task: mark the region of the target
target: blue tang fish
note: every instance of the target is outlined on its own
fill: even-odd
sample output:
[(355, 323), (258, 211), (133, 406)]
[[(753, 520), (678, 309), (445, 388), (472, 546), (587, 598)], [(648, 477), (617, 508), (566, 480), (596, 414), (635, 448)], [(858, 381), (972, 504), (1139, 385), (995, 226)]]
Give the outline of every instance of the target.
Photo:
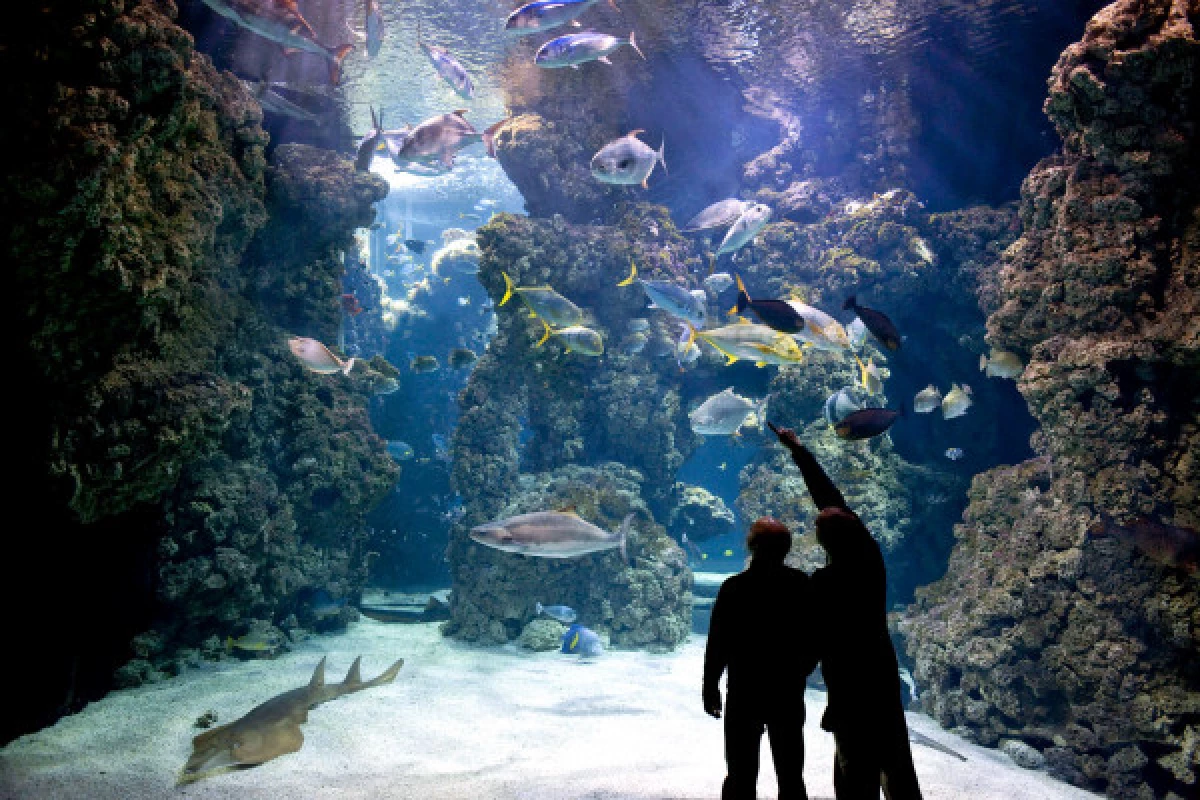
[(561, 653), (576, 654), (584, 657), (597, 656), (603, 653), (604, 649), (598, 634), (587, 627), (573, 623), (563, 636)]
[(569, 625), (577, 620), (577, 614), (574, 609), (564, 605), (559, 605), (543, 606), (539, 601), (535, 606), (536, 614), (544, 614), (561, 623)]

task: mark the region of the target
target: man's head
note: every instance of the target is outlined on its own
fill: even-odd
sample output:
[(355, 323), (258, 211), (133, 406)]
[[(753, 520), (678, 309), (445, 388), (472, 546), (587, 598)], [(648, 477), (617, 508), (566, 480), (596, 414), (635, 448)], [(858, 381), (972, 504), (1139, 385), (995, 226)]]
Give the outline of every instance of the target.
[(843, 535), (861, 524), (856, 514), (843, 508), (829, 507), (820, 511), (816, 518), (815, 525), (818, 542), (826, 552), (832, 562), (839, 552), (845, 550), (846, 546), (854, 541), (853, 537)]
[(791, 534), (787, 527), (773, 517), (765, 516), (755, 521), (748, 532), (746, 543), (754, 561), (767, 563), (772, 562), (782, 563), (791, 547)]

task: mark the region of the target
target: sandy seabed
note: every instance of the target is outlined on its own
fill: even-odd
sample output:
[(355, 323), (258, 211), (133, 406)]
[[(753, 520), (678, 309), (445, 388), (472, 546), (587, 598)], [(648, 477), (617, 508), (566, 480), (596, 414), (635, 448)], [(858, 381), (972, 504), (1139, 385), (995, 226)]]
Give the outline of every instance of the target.
[[(363, 620), (344, 634), (315, 638), (274, 660), (215, 664), (153, 686), (116, 692), (45, 730), (18, 739), (0, 751), (0, 798), (123, 800), (146, 798), (272, 798), (537, 800), (591, 798), (608, 800), (718, 798), (724, 774), (722, 724), (704, 715), (699, 698), (704, 639), (698, 635), (669, 656), (616, 650), (590, 661), (558, 653), (529, 653), (512, 647), (480, 648), (442, 638), (436, 625), (390, 625)], [(341, 698), (310, 711), (302, 750), (254, 768), (221, 773), (190, 784), (176, 785), (190, 751), (196, 718), (211, 709), (228, 723), (275, 694), (307, 683), (320, 656), (328, 655), (327, 680), (338, 681), (360, 653), (364, 680), (372, 678), (400, 656), (407, 660), (395, 683)], [(1001, 752), (978, 747), (941, 730), (928, 716), (909, 714), (910, 726), (967, 756), (966, 762), (914, 744), (915, 762), (927, 800), (1056, 799), (1097, 797), (1036, 772), (1018, 768)], [(823, 692), (807, 692), (806, 779), (812, 798), (832, 798), (833, 739), (816, 725), (826, 701)], [(776, 786), (765, 739), (759, 796), (775, 797)]]

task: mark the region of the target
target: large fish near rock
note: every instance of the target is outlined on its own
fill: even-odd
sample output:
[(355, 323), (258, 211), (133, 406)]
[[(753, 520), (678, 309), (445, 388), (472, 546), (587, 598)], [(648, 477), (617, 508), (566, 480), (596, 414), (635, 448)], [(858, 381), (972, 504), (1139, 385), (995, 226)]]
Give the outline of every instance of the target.
[(703, 327), (707, 319), (707, 298), (703, 289), (688, 290), (671, 281), (638, 278), (636, 263), (631, 261), (631, 270), (629, 276), (616, 285), (623, 287), (638, 283), (652, 303), (652, 307), (660, 309), (696, 327)]
[(299, 50), (327, 58), (330, 63), (330, 78), (333, 85), (339, 83), (341, 64), (347, 54), (353, 49), (353, 45), (347, 44), (336, 47), (326, 46), (317, 40), (316, 32), (301, 14), (295, 0), (202, 0), (205, 4), (216, 13), (229, 19), (241, 27), (278, 44), (288, 50)]
[(687, 222), (682, 230), (686, 232), (697, 232), (731, 225), (739, 219), (744, 211), (748, 208), (749, 204), (735, 198), (728, 198), (712, 204), (706, 207)]
[(627, 559), (626, 543), (634, 514), (627, 515), (618, 530), (613, 533), (607, 532), (569, 511), (541, 511), (520, 515), (474, 527), (470, 532), (470, 538), (476, 542), (498, 550), (532, 556), (551, 558), (569, 558), (618, 548), (623, 559)]
[(539, 318), (550, 325), (565, 328), (582, 325), (586, 318), (583, 310), (549, 286), (539, 287), (515, 287), (507, 273), (501, 271), (505, 284), (505, 293), (496, 305), (500, 307), (504, 306), (515, 294), (524, 302), (532, 316)]
[(547, 42), (535, 54), (535, 65), (545, 68), (555, 68), (570, 67), (575, 68), (584, 63), (596, 61), (611, 65), (608, 56), (623, 45), (628, 45), (645, 61), (645, 57), (638, 46), (633, 32), (625, 39), (595, 32), (585, 32), (565, 35)]
[(490, 155), (495, 157), (494, 134), (508, 119), (501, 120), (482, 132), (477, 131), (465, 118), (466, 109), (459, 109), (452, 112), (435, 116), (423, 121), (410, 131), (401, 143), (391, 153), (392, 159), (398, 164), (402, 162), (413, 162), (423, 164), (440, 164), (447, 168), (453, 167), (456, 151), (481, 141)]
[(751, 300), (739, 275), (737, 276), (738, 296), (737, 302), (732, 311), (738, 315), (749, 309), (764, 324), (777, 331), (796, 335), (799, 339), (812, 345), (815, 349), (833, 352), (842, 352), (850, 348), (850, 342), (842, 325), (830, 315), (812, 306), (794, 300), (767, 299)]
[(306, 368), (319, 374), (332, 374), (340, 372), (348, 375), (356, 362), (356, 358), (350, 358), (344, 361), (334, 354), (322, 343), (314, 339), (306, 337), (291, 337), (288, 341), (289, 349)]
[(686, 344), (690, 346), (697, 337), (706, 342), (726, 356), (728, 366), (742, 358), (752, 361), (759, 367), (770, 365), (794, 365), (803, 362), (803, 353), (793, 336), (773, 330), (767, 326), (744, 322), (719, 328), (700, 331), (694, 327), (690, 328)]
[(750, 424), (761, 430), (765, 421), (767, 398), (757, 402), (736, 394), (731, 387), (710, 397), (688, 415), (693, 432), (702, 435), (738, 435), (743, 425)]
[(661, 163), (666, 172), (665, 153), (665, 140), (657, 152), (636, 137), (643, 130), (634, 130), (628, 134), (607, 144), (592, 157), (590, 164), (592, 175), (600, 182), (612, 185), (639, 185), (644, 189), (648, 189), (648, 179), (656, 164)]
[(771, 209), (767, 205), (755, 203), (746, 208), (729, 229), (712, 258), (712, 266), (709, 273), (715, 270), (716, 261), (721, 255), (734, 252), (753, 240), (768, 222), (771, 216)]

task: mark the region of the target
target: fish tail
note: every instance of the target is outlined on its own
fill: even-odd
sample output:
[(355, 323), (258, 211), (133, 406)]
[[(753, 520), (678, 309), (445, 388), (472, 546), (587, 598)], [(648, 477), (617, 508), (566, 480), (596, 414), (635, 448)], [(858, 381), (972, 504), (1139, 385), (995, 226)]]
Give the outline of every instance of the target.
[(638, 54), (643, 60), (647, 60), (645, 56), (636, 43), (635, 32), (631, 31), (628, 41), (628, 43)]
[(848, 310), (856, 308), (856, 295), (853, 294), (846, 298), (843, 304), (843, 310)]
[(507, 274), (508, 273), (502, 271), (502, 275), (505, 281), (505, 285), (506, 287), (505, 292), (501, 300), (498, 304), (498, 307), (505, 305), (511, 298), (514, 288), (511, 279)]
[(331, 64), (330, 67), (330, 80), (333, 85), (338, 85), (340, 82), (342, 62), (345, 58), (354, 48), (354, 44), (345, 44), (330, 51)]
[(636, 264), (631, 258), (631, 270), (628, 277), (624, 280), (619, 282), (616, 286), (621, 287), (628, 286), (633, 284), (637, 277), (637, 271)]
[(631, 524), (635, 515), (630, 512), (624, 519), (617, 533), (619, 542), (618, 548), (624, 563), (628, 564), (629, 560), (627, 548), (628, 535), (631, 529)]
[(545, 331), (542, 337), (535, 345), (535, 347), (541, 347), (549, 338), (552, 332), (552, 330), (548, 323), (544, 320), (540, 320), (544, 327)]
[(669, 174), (665, 160), (665, 133), (664, 135), (657, 153), (657, 158), (662, 167), (665, 174)]
[(343, 375), (349, 375), (353, 367), (357, 360), (357, 357), (352, 357), (346, 361), (342, 369)]
[(741, 314), (752, 302), (740, 276), (735, 274), (736, 283), (738, 288), (737, 302), (734, 308), (734, 313)]
[(489, 156), (493, 158), (497, 157), (495, 145), (495, 134), (504, 124), (508, 122), (508, 116), (490, 126), (484, 131), (482, 141)]

